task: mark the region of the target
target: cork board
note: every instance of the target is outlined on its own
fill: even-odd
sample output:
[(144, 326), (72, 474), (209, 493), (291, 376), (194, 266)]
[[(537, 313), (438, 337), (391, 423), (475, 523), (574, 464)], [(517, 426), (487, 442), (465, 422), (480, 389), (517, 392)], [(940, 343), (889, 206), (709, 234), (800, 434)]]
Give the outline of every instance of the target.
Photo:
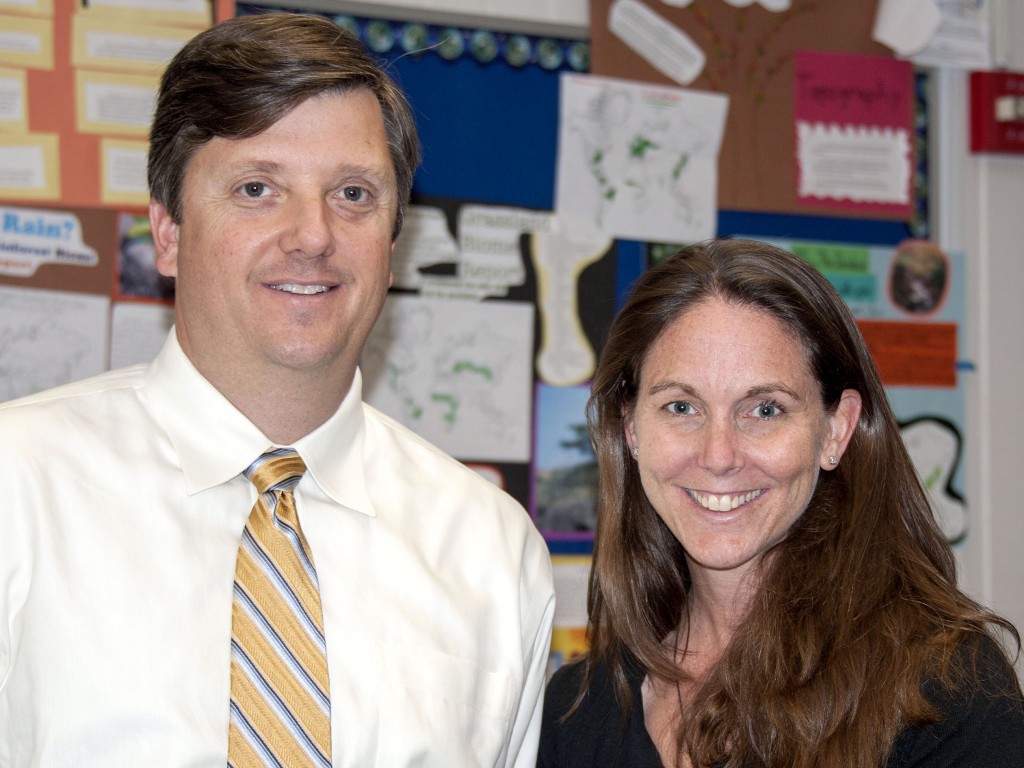
[[(871, 39), (877, 0), (793, 0), (785, 12), (770, 12), (757, 2), (740, 9), (723, 0), (695, 0), (683, 8), (655, 0), (637, 0), (681, 30), (704, 52), (707, 62), (697, 78), (684, 87), (728, 94), (730, 104), (720, 161), (718, 202), (721, 209), (794, 214), (822, 213), (801, 204), (797, 198), (796, 142), (793, 119), (794, 83), (794, 56), (801, 49), (892, 58), (891, 50)], [(594, 74), (680, 86), (641, 57), (609, 29), (609, 13), (615, 0), (591, 0), (591, 70)], [(899, 218), (890, 212), (863, 212), (857, 216), (881, 219)]]

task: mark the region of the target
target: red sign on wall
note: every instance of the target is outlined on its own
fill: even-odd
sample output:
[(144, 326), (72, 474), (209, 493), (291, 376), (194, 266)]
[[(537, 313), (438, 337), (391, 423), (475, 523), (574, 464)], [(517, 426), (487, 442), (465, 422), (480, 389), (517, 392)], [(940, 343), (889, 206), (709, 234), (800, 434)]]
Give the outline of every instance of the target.
[(971, 152), (1024, 153), (1024, 73), (979, 71), (970, 73)]

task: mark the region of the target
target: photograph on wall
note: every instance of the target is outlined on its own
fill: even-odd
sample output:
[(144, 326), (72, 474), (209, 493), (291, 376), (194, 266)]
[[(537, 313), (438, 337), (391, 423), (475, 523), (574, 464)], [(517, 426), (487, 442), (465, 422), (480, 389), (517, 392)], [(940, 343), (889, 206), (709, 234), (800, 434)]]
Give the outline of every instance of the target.
[(156, 264), (156, 252), (148, 216), (139, 214), (121, 213), (118, 218), (118, 237), (119, 235), (117, 293), (122, 298), (149, 299), (172, 303), (174, 298), (174, 279), (160, 274)]
[(534, 457), (533, 514), (538, 527), (549, 540), (566, 539), (592, 541), (595, 524), (597, 481), (597, 464), (586, 423), (586, 404), (590, 386), (560, 387), (538, 384), (536, 388), (535, 446)]

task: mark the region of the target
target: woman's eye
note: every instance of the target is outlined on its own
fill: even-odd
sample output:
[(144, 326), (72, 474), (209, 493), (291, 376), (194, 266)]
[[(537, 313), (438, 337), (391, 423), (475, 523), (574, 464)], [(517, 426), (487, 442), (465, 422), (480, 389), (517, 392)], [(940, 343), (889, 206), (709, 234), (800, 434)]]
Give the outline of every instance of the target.
[(263, 196), (268, 189), (266, 184), (259, 182), (248, 182), (241, 187), (242, 191), (247, 197), (256, 198)]
[(351, 186), (342, 188), (342, 195), (347, 202), (360, 202), (365, 199), (368, 194), (367, 190), (365, 188), (356, 186)]
[(671, 414), (678, 415), (688, 415), (693, 413), (693, 407), (688, 401), (676, 401), (668, 404), (666, 407)]
[(784, 411), (782, 407), (778, 404), (773, 402), (766, 402), (758, 405), (753, 414), (758, 418), (767, 420), (782, 414)]

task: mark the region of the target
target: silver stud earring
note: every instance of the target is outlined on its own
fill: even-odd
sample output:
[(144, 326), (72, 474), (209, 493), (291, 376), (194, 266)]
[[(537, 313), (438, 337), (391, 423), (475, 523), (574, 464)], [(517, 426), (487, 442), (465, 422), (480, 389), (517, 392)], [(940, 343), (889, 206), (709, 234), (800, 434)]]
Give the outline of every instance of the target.
[(832, 455), (828, 457), (829, 464), (835, 466), (838, 462), (838, 460), (836, 456)]
[(634, 447), (632, 451), (633, 457), (637, 459), (639, 455), (639, 451), (638, 447)]

